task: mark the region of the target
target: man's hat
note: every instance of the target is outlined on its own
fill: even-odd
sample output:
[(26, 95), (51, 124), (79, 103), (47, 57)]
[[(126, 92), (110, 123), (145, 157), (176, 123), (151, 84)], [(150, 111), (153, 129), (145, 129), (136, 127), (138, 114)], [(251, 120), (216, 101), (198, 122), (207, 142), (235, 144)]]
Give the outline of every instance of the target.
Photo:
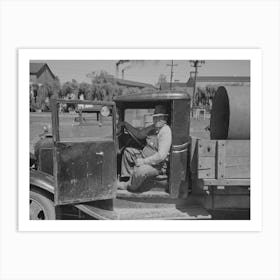
[(158, 116), (168, 116), (167, 112), (167, 108), (163, 105), (156, 105), (155, 108), (153, 115), (152, 115), (153, 117)]

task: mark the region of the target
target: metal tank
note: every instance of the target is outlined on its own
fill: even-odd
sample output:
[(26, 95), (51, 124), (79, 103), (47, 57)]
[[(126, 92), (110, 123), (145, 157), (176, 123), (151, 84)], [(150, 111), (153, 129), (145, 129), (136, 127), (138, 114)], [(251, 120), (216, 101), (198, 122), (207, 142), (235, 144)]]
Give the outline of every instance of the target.
[(214, 99), (211, 113), (210, 126), (210, 135), (211, 139), (225, 139), (246, 140), (250, 140), (250, 86), (223, 86), (219, 87), (216, 94)]

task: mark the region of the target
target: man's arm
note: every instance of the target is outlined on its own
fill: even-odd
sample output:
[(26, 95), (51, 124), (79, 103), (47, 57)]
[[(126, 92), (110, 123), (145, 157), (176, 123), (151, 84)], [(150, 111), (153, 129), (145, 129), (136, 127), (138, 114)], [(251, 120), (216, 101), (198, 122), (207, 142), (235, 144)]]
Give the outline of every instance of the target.
[(151, 156), (143, 159), (143, 163), (153, 165), (158, 164), (165, 160), (167, 157), (171, 146), (172, 140), (172, 135), (170, 127), (166, 125), (160, 130), (159, 135), (158, 143), (159, 147), (158, 148), (158, 152)]
[(138, 129), (134, 127), (130, 124), (126, 122), (123, 122), (123, 126), (137, 138), (140, 140), (144, 140), (146, 138), (150, 131), (152, 131), (154, 129), (154, 125), (149, 126), (141, 129)]

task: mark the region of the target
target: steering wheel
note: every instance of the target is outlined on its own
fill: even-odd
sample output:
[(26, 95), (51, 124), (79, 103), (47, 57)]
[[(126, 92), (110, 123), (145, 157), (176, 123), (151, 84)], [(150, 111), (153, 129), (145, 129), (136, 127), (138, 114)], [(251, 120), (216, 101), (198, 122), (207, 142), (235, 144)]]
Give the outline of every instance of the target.
[[(130, 145), (131, 141), (133, 140), (132, 137), (128, 137), (128, 139), (124, 142), (126, 143), (123, 143), (122, 147), (119, 147), (118, 152), (118, 154), (122, 154), (123, 150)], [(118, 139), (118, 143), (120, 143), (120, 139), (123, 134), (123, 132), (119, 132), (121, 133), (117, 133), (116, 135)]]
[(142, 144), (141, 141), (133, 134), (126, 128), (124, 127), (125, 132), (130, 135), (132, 139), (142, 148), (144, 148), (143, 142)]

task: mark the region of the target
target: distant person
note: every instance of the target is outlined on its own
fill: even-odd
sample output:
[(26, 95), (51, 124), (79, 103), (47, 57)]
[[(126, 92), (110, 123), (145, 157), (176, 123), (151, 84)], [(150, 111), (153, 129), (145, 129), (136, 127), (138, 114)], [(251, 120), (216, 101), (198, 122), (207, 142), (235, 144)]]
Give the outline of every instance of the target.
[(212, 109), (213, 101), (211, 96), (209, 99), (209, 106), (210, 112)]

